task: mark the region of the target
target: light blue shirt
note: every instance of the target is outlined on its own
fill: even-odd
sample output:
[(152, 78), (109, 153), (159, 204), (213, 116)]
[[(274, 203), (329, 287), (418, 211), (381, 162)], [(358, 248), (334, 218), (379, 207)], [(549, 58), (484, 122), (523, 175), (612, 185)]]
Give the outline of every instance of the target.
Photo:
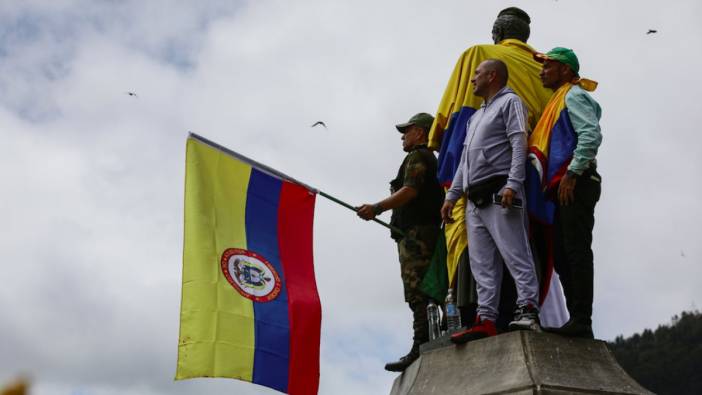
[(577, 136), (577, 142), (570, 165), (568, 166), (568, 170), (579, 175), (583, 173), (589, 167), (591, 163), (596, 164), (595, 158), (602, 140), (602, 136), (599, 121), (601, 117), (601, 109), (598, 103), (583, 89), (579, 85), (574, 85), (566, 95), (565, 100), (571, 123)]

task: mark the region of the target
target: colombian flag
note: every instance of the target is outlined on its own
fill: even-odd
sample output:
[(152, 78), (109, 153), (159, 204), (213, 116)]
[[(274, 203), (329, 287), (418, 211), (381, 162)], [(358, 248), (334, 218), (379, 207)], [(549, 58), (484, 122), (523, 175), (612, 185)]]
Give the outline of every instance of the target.
[(319, 379), (319, 354), (321, 310), (313, 269), (312, 237), (315, 191), (274, 170), (259, 164), (192, 133), (187, 140), (186, 166), (184, 240), (181, 314), (176, 379), (200, 377), (229, 377), (251, 382), (291, 394), (317, 394)]
[(580, 78), (571, 83), (566, 83), (554, 92), (528, 142), (529, 160), (527, 166), (527, 192), (529, 215), (540, 223), (549, 224), (554, 223), (555, 207), (554, 196), (561, 179), (566, 173), (577, 144), (577, 136), (573, 128), (566, 105), (566, 96), (575, 83), (587, 91), (594, 91), (598, 83), (588, 79)]
[(527, 165), (527, 201), (529, 213), (532, 218), (542, 223), (551, 225), (554, 221), (555, 209), (555, 204), (551, 196), (555, 191), (561, 179), (566, 172), (577, 143), (577, 136), (572, 126), (565, 103), (565, 97), (573, 84), (564, 84), (554, 93), (534, 131), (529, 138), (529, 161)]

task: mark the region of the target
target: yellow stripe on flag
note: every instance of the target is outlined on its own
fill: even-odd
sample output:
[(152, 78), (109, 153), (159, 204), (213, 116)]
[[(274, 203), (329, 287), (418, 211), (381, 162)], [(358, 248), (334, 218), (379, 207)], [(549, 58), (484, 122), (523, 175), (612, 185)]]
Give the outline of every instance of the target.
[(452, 212), (452, 218), (454, 218), (454, 222), (445, 224), (444, 230), (446, 239), (447, 255), (446, 261), (449, 286), (453, 286), (454, 279), (459, 265), (461, 255), (468, 245), (465, 223), (465, 208), (466, 201), (465, 197), (461, 197), (456, 202)]
[(540, 119), (533, 132), (529, 137), (528, 142), (528, 147), (537, 149), (542, 154), (547, 155), (549, 151), (551, 132), (559, 118), (563, 109), (566, 108), (565, 97), (573, 85), (568, 82), (556, 90), (546, 106)]
[(180, 330), (176, 379), (199, 377), (231, 377), (252, 382), (255, 343), (254, 332), (254, 314), (252, 302), (237, 293), (222, 274), (219, 259), (226, 248), (246, 248), (245, 209), (251, 167), (191, 137), (187, 142), (186, 163), (183, 275)]

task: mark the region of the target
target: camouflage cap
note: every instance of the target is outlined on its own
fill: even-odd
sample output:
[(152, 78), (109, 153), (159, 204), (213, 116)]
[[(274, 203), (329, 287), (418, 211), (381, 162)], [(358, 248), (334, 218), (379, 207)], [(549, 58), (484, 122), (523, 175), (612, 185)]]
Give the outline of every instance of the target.
[(396, 126), (397, 130), (401, 133), (405, 133), (408, 127), (414, 125), (424, 128), (428, 131), (431, 127), (434, 121), (434, 117), (427, 113), (418, 113), (410, 118), (406, 123), (398, 124)]

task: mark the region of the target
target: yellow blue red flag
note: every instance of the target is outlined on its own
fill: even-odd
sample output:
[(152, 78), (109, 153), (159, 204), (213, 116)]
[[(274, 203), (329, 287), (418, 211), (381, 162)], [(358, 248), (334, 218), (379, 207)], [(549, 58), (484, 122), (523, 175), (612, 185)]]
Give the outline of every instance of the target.
[(554, 93), (534, 131), (528, 139), (529, 161), (527, 167), (527, 199), (530, 216), (534, 219), (547, 224), (552, 224), (555, 212), (555, 202), (547, 196), (559, 185), (560, 180), (566, 172), (572, 157), (577, 141), (577, 137), (570, 121), (566, 107), (565, 97), (573, 84), (564, 84)]
[(254, 383), (293, 395), (317, 394), (319, 378), (319, 352), (321, 309), (315, 281), (313, 266), (312, 238), (315, 191), (279, 173), (192, 133), (187, 140), (186, 165), (182, 294), (176, 379), (200, 377), (229, 377)]
[[(577, 144), (577, 136), (573, 128), (566, 106), (566, 96), (574, 84), (566, 83), (554, 92), (533, 132), (529, 137), (528, 143), (529, 159), (527, 166), (527, 194), (530, 217), (542, 223), (552, 224), (555, 212), (555, 203), (552, 196), (561, 179), (566, 172), (572, 158), (574, 150)], [(597, 86), (597, 82), (587, 79), (579, 79), (573, 82), (588, 91), (594, 91)]]

